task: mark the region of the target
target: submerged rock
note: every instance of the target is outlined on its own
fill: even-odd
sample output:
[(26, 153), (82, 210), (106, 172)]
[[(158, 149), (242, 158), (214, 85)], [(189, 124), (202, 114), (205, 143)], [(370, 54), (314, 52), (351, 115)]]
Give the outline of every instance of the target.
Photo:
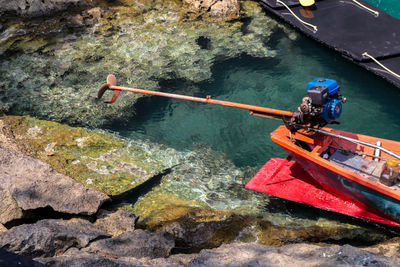
[(212, 250), (203, 250), (188, 266), (192, 267), (209, 266), (277, 266), (291, 266), (398, 266), (400, 261), (397, 259), (386, 257), (378, 254), (367, 252), (355, 247), (347, 245), (341, 246), (327, 246), (321, 247), (316, 245), (302, 244), (298, 244), (276, 247), (265, 246), (253, 243), (247, 244), (240, 243), (225, 245)]
[(49, 219), (39, 221), (33, 224), (27, 224), (16, 226), (5, 232), (0, 233), (0, 247), (14, 253), (32, 258), (39, 257), (46, 257), (53, 256), (57, 253), (62, 253), (71, 247), (82, 248), (86, 247), (92, 241), (109, 237), (109, 235), (100, 231), (88, 221), (80, 219), (75, 219), (68, 221)]
[[(178, 162), (178, 158), (168, 158), (176, 152), (171, 149), (147, 143), (139, 140), (129, 141), (116, 137), (108, 133), (99, 131), (92, 131), (82, 128), (76, 128), (56, 123), (37, 120), (27, 117), (20, 117), (8, 116), (0, 119), (7, 131), (8, 140), (12, 140), (17, 146), (24, 146), (30, 155), (49, 164), (57, 171), (72, 178), (79, 183), (103, 192), (109, 195), (116, 195), (136, 187), (164, 170), (171, 167)], [(21, 163), (32, 164), (36, 163), (43, 167), (43, 175), (50, 175), (51, 168), (47, 165), (34, 160), (30, 163), (28, 158), (22, 158)], [(76, 198), (70, 202), (70, 207), (76, 203), (81, 205), (89, 205), (89, 202), (82, 201)], [(73, 186), (74, 190), (82, 190), (83, 185)], [(8, 168), (15, 168), (10, 161)], [(53, 174), (60, 178), (60, 174)], [(53, 189), (52, 194), (57, 197)], [(85, 197), (89, 199), (90, 193)], [(63, 212), (69, 211), (63, 208)], [(61, 180), (54, 183), (61, 183)], [(60, 202), (69, 202), (65, 200)]]
[[(139, 139), (128, 141), (104, 132), (99, 132), (42, 121), (27, 117), (10, 117), (0, 119), (8, 142), (14, 142), (16, 147), (23, 147), (29, 154), (47, 162), (58, 171), (67, 175), (81, 183), (115, 196), (114, 198), (125, 196), (122, 203), (135, 203), (125, 207), (139, 216), (139, 223), (142, 227), (153, 230), (162, 230), (171, 234), (179, 245), (189, 251), (197, 251), (203, 248), (211, 248), (235, 241), (256, 241), (268, 245), (279, 245), (302, 242), (334, 242), (347, 241), (375, 243), (384, 241), (391, 237), (389, 233), (348, 217), (300, 206), (290, 207), (290, 202), (277, 199), (245, 189), (244, 185), (254, 173), (254, 169), (239, 169), (222, 155), (203, 146), (197, 147), (195, 151), (177, 151), (162, 145), (151, 143)], [(96, 225), (113, 236), (135, 229), (136, 216), (120, 211), (112, 214), (101, 213)], [(121, 222), (115, 223), (116, 217)], [(163, 172), (166, 168), (170, 172)]]
[(385, 241), (391, 237), (391, 233), (376, 229), (372, 226), (364, 225), (356, 222), (352, 224), (345, 221), (321, 218), (315, 220), (307, 219), (292, 218), (288, 221), (277, 224), (272, 220), (264, 218), (257, 221), (257, 241), (262, 244), (269, 245), (279, 246), (287, 244), (306, 242), (319, 243), (343, 243), (343, 242), (356, 244), (369, 243), (377, 243)]
[(222, 244), (237, 241), (255, 241), (267, 245), (280, 245), (303, 242), (334, 242), (375, 243), (384, 241), (391, 237), (391, 233), (348, 217), (323, 211), (276, 198), (271, 198), (267, 195), (251, 191), (245, 189), (245, 184), (255, 171), (239, 169), (220, 154), (200, 147), (199, 151), (193, 151), (181, 160), (180, 164), (174, 168), (171, 173), (162, 178), (161, 183), (144, 196), (138, 199), (133, 207), (127, 207), (140, 217), (139, 224), (150, 229), (167, 231), (173, 235), (178, 245), (190, 251), (198, 251), (199, 249), (217, 247)]
[(146, 257), (155, 258), (166, 257), (170, 255), (172, 248), (176, 245), (171, 235), (161, 231), (152, 233), (151, 232), (138, 229), (134, 231), (124, 233), (118, 236), (93, 242), (86, 250), (87, 251), (110, 256), (113, 257), (128, 257), (141, 258)]
[[(111, 1), (108, 6), (102, 6), (82, 12), (81, 18), (63, 16), (63, 21), (41, 22), (24, 26), (20, 21), (8, 22), (0, 35), (0, 99), (8, 112), (15, 114), (29, 114), (44, 118), (76, 125), (102, 126), (117, 121), (123, 123), (134, 116), (134, 104), (140, 96), (132, 93), (122, 93), (117, 102), (110, 106), (96, 99), (97, 91), (109, 73), (115, 74), (120, 84), (150, 89), (164, 89), (159, 81), (178, 80), (191, 84), (208, 80), (212, 77), (211, 67), (217, 62), (245, 54), (263, 58), (275, 57), (276, 52), (265, 45), (274, 31), (283, 27), (265, 15), (258, 3), (250, 1), (242, 2), (243, 12), (242, 19), (230, 22), (216, 21), (191, 20), (187, 18), (182, 2), (177, 0), (165, 1)], [(70, 33), (70, 29), (79, 30), (79, 34)], [(8, 51), (14, 52), (5, 56)], [(219, 1), (213, 7), (220, 5)], [(42, 27), (36, 25), (48, 25)]]
[(178, 248), (185, 252), (197, 252), (203, 248), (208, 248), (217, 247), (225, 243), (230, 243), (237, 240), (239, 234), (243, 229), (251, 224), (250, 219), (231, 212), (226, 212), (182, 206), (172, 206), (157, 212), (159, 217), (148, 217), (141, 223), (145, 223), (147, 227), (153, 230), (161, 230), (169, 233), (174, 237)]

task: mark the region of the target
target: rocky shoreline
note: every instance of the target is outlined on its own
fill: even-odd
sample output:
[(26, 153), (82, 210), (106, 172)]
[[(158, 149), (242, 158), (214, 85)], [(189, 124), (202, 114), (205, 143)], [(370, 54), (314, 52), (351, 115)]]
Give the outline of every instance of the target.
[(273, 58), (277, 54), (267, 42), (277, 30), (295, 40), (296, 34), (265, 15), (257, 2), (232, 0), (212, 1), (173, 0), (165, 1), (125, 0), (120, 1), (50, 0), (9, 1), (0, 0), (0, 108), (0, 114), (28, 114), (45, 120), (24, 116), (0, 116), (0, 266), (301, 266), (400, 266), (398, 231), (392, 229), (302, 206), (299, 213), (293, 203), (246, 190), (244, 185), (256, 170), (249, 168), (238, 168), (222, 154), (200, 145), (194, 151), (181, 151), (142, 139), (127, 139), (108, 131), (68, 126), (75, 125), (97, 128), (117, 122), (122, 124), (132, 118), (138, 95), (124, 95), (113, 107), (96, 100), (94, 85), (110, 72), (117, 73), (121, 83), (152, 89), (162, 89), (164, 82), (177, 81), (187, 85), (188, 94), (197, 90), (196, 83), (211, 79), (213, 63), (244, 55), (262, 58)]
[[(46, 133), (52, 133), (51, 126), (61, 134), (65, 131), (75, 138), (75, 146), (87, 152), (90, 146), (84, 146), (75, 132), (83, 129), (23, 117), (0, 117), (0, 176), (1, 180), (0, 219), (0, 248), (43, 264), (55, 266), (91, 266), (103, 264), (107, 266), (249, 266), (284, 266), (306, 264), (310, 266), (336, 266), (347, 263), (357, 266), (396, 266), (400, 260), (394, 252), (398, 250), (398, 240), (385, 233), (361, 227), (327, 224), (321, 227), (321, 222), (309, 222), (309, 226), (299, 224), (295, 227), (285, 226), (276, 219), (261, 218), (239, 210), (226, 211), (213, 208), (212, 202), (197, 203), (162, 188), (162, 183), (170, 183), (175, 179), (179, 179), (178, 172), (163, 175), (161, 184), (155, 184), (148, 193), (135, 191), (137, 201), (134, 207), (108, 204), (112, 198), (118, 202), (118, 198), (88, 187), (71, 178), (79, 179), (79, 174), (70, 178), (56, 171), (52, 165), (58, 168), (54, 162), (64, 161), (62, 147), (67, 146), (70, 151), (74, 151), (74, 147), (68, 139), (53, 146), (49, 153), (47, 145), (32, 137), (32, 131), (41, 131), (44, 140), (52, 144), (55, 140), (46, 140)], [(366, 237), (370, 241), (375, 238), (376, 246), (370, 246), (364, 249), (348, 245), (331, 245), (327, 242), (313, 245), (299, 242), (308, 240), (323, 241), (325, 235), (330, 241), (335, 238), (361, 240)], [(0, 263), (26, 260), (3, 252)], [(103, 133), (102, 143), (111, 141), (107, 139), (115, 136)], [(87, 140), (98, 133), (85, 130)], [(46, 157), (49, 164), (36, 159)], [(184, 162), (185, 156), (181, 155), (177, 159)], [(115, 147), (122, 145), (115, 141)], [(40, 146), (31, 140), (39, 141)], [(170, 198), (170, 205), (165, 199)], [(295, 220), (290, 223), (297, 225)], [(260, 230), (253, 229), (261, 226)], [(102, 188), (107, 191), (109, 187)]]

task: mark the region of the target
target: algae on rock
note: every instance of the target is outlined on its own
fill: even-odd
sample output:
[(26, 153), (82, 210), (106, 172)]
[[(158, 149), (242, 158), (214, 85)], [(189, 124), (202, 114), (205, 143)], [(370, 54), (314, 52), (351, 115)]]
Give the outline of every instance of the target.
[[(330, 218), (325, 215), (305, 216), (298, 216), (285, 211), (285, 201), (270, 198), (266, 195), (244, 189), (245, 182), (255, 173), (253, 169), (239, 169), (222, 154), (200, 145), (195, 151), (177, 151), (162, 145), (136, 139), (128, 141), (102, 131), (92, 131), (82, 128), (76, 128), (52, 122), (38, 120), (28, 117), (5, 116), (0, 119), (4, 132), (31, 155), (48, 163), (59, 172), (67, 175), (83, 184), (111, 195), (116, 195), (133, 188), (166, 169), (170, 168), (171, 172), (162, 177), (160, 183), (152, 188), (137, 200), (126, 208), (139, 216), (139, 224), (148, 229), (168, 231), (175, 236), (176, 240), (196, 250), (200, 248), (208, 248), (235, 241), (257, 241), (264, 244), (275, 245), (308, 241), (315, 242), (329, 242), (333, 240), (367, 240), (371, 242), (385, 241), (390, 236), (383, 231), (355, 222), (345, 222), (335, 216)], [(273, 213), (274, 208), (282, 211)]]
[(139, 198), (135, 205), (125, 207), (139, 216), (139, 224), (146, 228), (167, 231), (174, 235), (179, 242), (195, 251), (204, 248), (216, 247), (224, 243), (229, 243), (237, 241), (255, 241), (268, 245), (279, 245), (302, 242), (339, 242), (343, 240), (357, 242), (381, 242), (391, 237), (388, 233), (363, 224), (356, 220), (348, 222), (343, 220), (345, 216), (339, 216), (325, 212), (315, 214), (315, 210), (307, 211), (305, 206), (299, 208), (304, 212), (314, 212), (314, 216), (292, 213), (285, 209), (286, 201), (245, 189), (245, 182), (254, 175), (254, 170), (238, 169), (220, 153), (208, 149), (203, 146), (181, 158), (179, 165), (173, 168), (172, 172), (164, 177), (158, 185), (145, 195)]
[[(73, 24), (65, 27), (57, 26), (61, 22), (47, 23), (57, 29), (55, 33), (40, 27), (29, 27), (37, 30), (21, 29), (21, 23), (7, 25), (0, 36), (0, 76), (0, 99), (3, 103), (4, 109), (13, 114), (25, 114), (75, 125), (87, 125), (97, 127), (118, 121), (123, 123), (134, 115), (134, 104), (140, 96), (136, 94), (123, 94), (114, 105), (106, 105), (96, 99), (96, 92), (109, 73), (115, 74), (120, 84), (151, 89), (161, 89), (160, 81), (178, 79), (192, 84), (210, 79), (212, 66), (217, 62), (245, 54), (255, 57), (274, 57), (276, 53), (266, 45), (275, 28), (283, 28), (275, 21), (266, 16), (257, 2), (242, 1), (242, 18), (247, 21), (237, 20), (231, 22), (192, 20), (188, 19), (181, 1), (176, 0), (164, 1), (127, 1), (129, 0), (87, 10), (78, 17), (63, 19)], [(79, 29), (78, 33), (70, 33), (69, 29)]]
[[(84, 185), (91, 187), (110, 195), (116, 195), (133, 188), (167, 168), (171, 167), (176, 162), (162, 161), (152, 155), (154, 148), (150, 145), (144, 142), (136, 140), (132, 141), (123, 140), (103, 131), (91, 131), (84, 128), (76, 128), (53, 122), (37, 120), (30, 117), (23, 117), (7, 116), (1, 118), (2, 122), (11, 129), (17, 143), (23, 144), (29, 148), (31, 155), (50, 164), (55, 170), (72, 178)], [(165, 149), (164, 153), (173, 153), (173, 150)]]

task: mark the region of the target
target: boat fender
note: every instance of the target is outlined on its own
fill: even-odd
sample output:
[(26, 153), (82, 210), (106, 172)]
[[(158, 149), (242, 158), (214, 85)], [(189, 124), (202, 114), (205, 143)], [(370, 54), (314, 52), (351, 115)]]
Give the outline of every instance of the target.
[(315, 4), (315, 1), (313, 0), (299, 0), (299, 2), (303, 7), (307, 7), (311, 6)]

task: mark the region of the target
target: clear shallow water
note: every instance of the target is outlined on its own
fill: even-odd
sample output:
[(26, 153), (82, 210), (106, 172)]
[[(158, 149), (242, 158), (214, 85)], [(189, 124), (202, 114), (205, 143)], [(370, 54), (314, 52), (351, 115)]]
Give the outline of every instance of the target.
[[(383, 80), (344, 59), (335, 53), (311, 40), (301, 36), (295, 41), (290, 40), (283, 34), (277, 33), (269, 44), (279, 52), (275, 59), (259, 59), (245, 56), (216, 64), (213, 70), (213, 78), (209, 82), (197, 84), (191, 89), (179, 81), (164, 84), (163, 91), (192, 93), (197, 96), (211, 95), (213, 98), (295, 111), (305, 93), (306, 83), (316, 77), (336, 78), (342, 89), (342, 93), (348, 99), (340, 120), (342, 124), (334, 128), (390, 139), (400, 140), (400, 90)], [(130, 136), (142, 134), (154, 141), (167, 144), (178, 149), (192, 149), (197, 143), (206, 143), (216, 150), (223, 151), (237, 166), (250, 166), (259, 167), (270, 158), (286, 156), (283, 150), (269, 139), (269, 135), (281, 122), (273, 120), (249, 116), (247, 112), (243, 110), (185, 101), (155, 97), (138, 106), (138, 118), (133, 121), (124, 129), (118, 129), (123, 135)]]

